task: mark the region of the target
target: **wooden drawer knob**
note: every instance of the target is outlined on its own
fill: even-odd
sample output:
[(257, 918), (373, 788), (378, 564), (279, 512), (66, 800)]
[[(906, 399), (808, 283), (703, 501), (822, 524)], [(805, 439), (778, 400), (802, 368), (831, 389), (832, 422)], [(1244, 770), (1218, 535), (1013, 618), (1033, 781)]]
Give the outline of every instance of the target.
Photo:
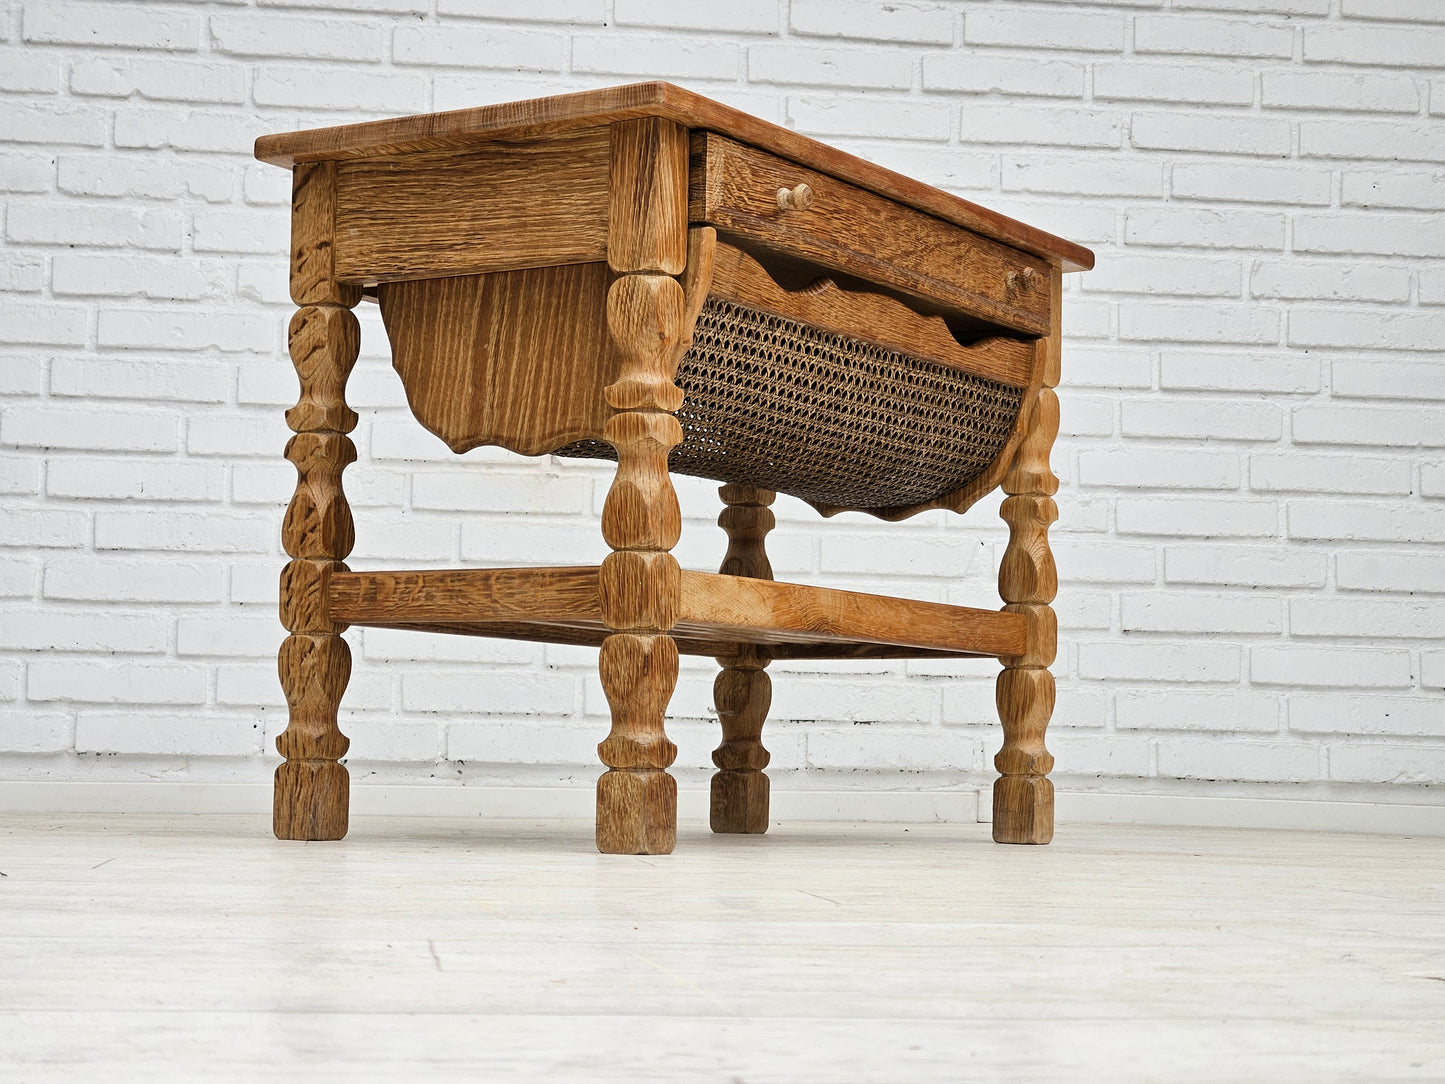
[(1022, 290), (1028, 291), (1034, 288), (1040, 277), (1033, 268), (1027, 267), (1021, 270), (1009, 270), (1006, 275), (1006, 287), (1011, 292)]
[(777, 204), (780, 210), (792, 209), (805, 210), (809, 208), (813, 201), (813, 193), (811, 187), (805, 183), (800, 183), (791, 189), (781, 188), (777, 191)]

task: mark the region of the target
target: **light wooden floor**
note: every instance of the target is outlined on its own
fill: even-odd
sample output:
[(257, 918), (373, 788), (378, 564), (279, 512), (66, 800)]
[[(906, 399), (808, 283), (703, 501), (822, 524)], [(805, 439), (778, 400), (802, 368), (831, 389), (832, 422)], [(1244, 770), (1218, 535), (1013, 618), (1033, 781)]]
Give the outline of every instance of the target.
[(0, 1080), (155, 1079), (776, 1081), (1445, 1079), (1445, 840), (1250, 831), (1064, 825), (1050, 848), (995, 847), (983, 825), (782, 825), (766, 838), (716, 837), (686, 826), (671, 858), (597, 856), (585, 823), (359, 819), (343, 844), (280, 844), (254, 817), (0, 817)]

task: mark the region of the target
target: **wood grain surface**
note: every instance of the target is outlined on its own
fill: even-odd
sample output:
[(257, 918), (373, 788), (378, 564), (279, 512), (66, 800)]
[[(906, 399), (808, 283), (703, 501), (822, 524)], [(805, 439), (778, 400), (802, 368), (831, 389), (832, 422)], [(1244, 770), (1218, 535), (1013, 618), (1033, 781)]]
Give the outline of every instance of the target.
[(606, 259), (607, 250), (610, 137), (606, 125), (526, 142), (485, 143), (466, 148), (374, 157), (336, 163), (336, 203), (335, 274), (348, 282), (369, 283), (469, 274)]
[(282, 524), (282, 545), (292, 559), (280, 575), (280, 617), (289, 634), (278, 652), (278, 673), (288, 707), (288, 724), (275, 743), (285, 762), (277, 768), (274, 781), (273, 830), (278, 839), (331, 840), (343, 838), (348, 828), (349, 776), (339, 761), (350, 745), (336, 723), (338, 710), (352, 662), (341, 624), (330, 618), (325, 605), (330, 577), (341, 571), (354, 542), (352, 515), (341, 487), (342, 472), (357, 456), (349, 435), (358, 418), (345, 402), (343, 390), (360, 348), (359, 325), (350, 307), (359, 301), (359, 291), (337, 284), (331, 273), (335, 169), (326, 165), (298, 167), (293, 178), (291, 289), (299, 308), (289, 324), (289, 352), (300, 383), (298, 402), (285, 415), (293, 434), (284, 453), (297, 469), (297, 483)]
[(477, 275), (382, 284), (377, 294), (396, 369), (403, 382), (412, 412), (420, 423), (458, 453), (483, 445), (501, 446), (526, 455), (540, 455), (579, 439), (601, 439), (610, 411), (602, 389), (616, 378), (618, 361), (606, 329), (608, 271), (606, 263), (596, 262)]
[(355, 159), (550, 136), (627, 119), (662, 117), (688, 128), (714, 131), (832, 176), (1042, 258), (1069, 271), (1092, 268), (1094, 255), (1087, 249), (976, 204), (695, 93), (664, 82), (648, 82), (474, 108), (264, 136), (255, 141), (255, 155), (260, 160), (288, 167), (300, 161)]
[[(706, 131), (693, 134), (689, 217), (764, 248), (892, 288), (1023, 335), (1038, 336), (1049, 331), (1048, 262), (962, 229), (958, 225), (881, 197), (859, 187)], [(778, 207), (777, 189), (802, 180), (815, 194), (808, 209)]]
[[(1026, 650), (1005, 656), (996, 687), (996, 701), (1004, 732), (1004, 743), (994, 762), (1002, 777), (995, 782), (993, 797), (993, 835), (1001, 843), (1047, 844), (1053, 836), (1053, 786), (1047, 777), (1055, 762), (1045, 745), (1045, 732), (1055, 704), (1055, 680), (1049, 669), (1057, 652), (1057, 621), (1050, 604), (1057, 593), (1058, 578), (1047, 535), (1059, 515), (1053, 496), (1059, 487), (1048, 458), (1059, 428), (1059, 405), (1052, 385), (1058, 381), (1058, 331), (1039, 344), (1046, 357), (1042, 369), (1044, 382), (1025, 405), (1026, 430), (1001, 485), (1007, 495), (999, 510), (1011, 532), (999, 569), (999, 590), (1007, 611), (1027, 621)], [(1059, 326), (1059, 303), (1056, 299), (1052, 324)], [(1058, 273), (1053, 296), (1057, 299)]]
[[(771, 760), (762, 740), (762, 731), (771, 701), (771, 680), (765, 669), (771, 658), (766, 649), (742, 643), (735, 653), (717, 658), (722, 668), (714, 683), (714, 699), (723, 739), (711, 757), (717, 769), (710, 783), (710, 827), (715, 833), (760, 834), (768, 830), (770, 781), (763, 771)], [(765, 537), (777, 524), (770, 506), (777, 496), (772, 491), (742, 485), (723, 485), (718, 492), (725, 504), (718, 521), (730, 540), (719, 571), (724, 575), (772, 581), (773, 573), (765, 548)]]
[(1031, 339), (996, 336), (964, 345), (954, 336), (943, 316), (921, 313), (893, 297), (872, 290), (842, 286), (824, 276), (793, 289), (780, 283), (759, 260), (738, 246), (716, 242), (708, 296), (734, 302), (796, 320), (827, 331), (873, 343), (1017, 387), (1028, 385), (1034, 368), (1034, 347)]

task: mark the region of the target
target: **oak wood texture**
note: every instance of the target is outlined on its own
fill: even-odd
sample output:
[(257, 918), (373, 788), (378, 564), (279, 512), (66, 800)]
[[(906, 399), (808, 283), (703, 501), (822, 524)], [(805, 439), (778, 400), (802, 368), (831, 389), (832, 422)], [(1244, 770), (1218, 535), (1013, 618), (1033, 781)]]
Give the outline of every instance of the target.
[[(278, 662), (291, 714), (275, 789), (277, 836), (337, 839), (346, 832), (346, 740), (335, 723), (351, 660), (341, 634), (349, 624), (595, 645), (612, 727), (598, 751), (606, 770), (597, 782), (597, 846), (605, 853), (667, 854), (676, 838), (676, 785), (667, 770), (677, 754), (663, 727), (681, 653), (713, 655), (722, 667), (713, 689), (722, 727), (710, 814), (714, 832), (761, 833), (768, 827), (767, 753), (761, 738), (772, 689), (765, 668), (773, 658), (1000, 657), (997, 692), (1004, 733), (994, 794), (995, 840), (1045, 844), (1052, 835), (1052, 762), (1043, 738), (1053, 707), (1057, 579), (1046, 533), (1057, 515), (1049, 453), (1057, 431), (1062, 270), (1093, 266), (1087, 250), (663, 83), (261, 139), (258, 157), (294, 164), (291, 351), (302, 393), (288, 415), (299, 482), (283, 526), (282, 619), (289, 633)], [(734, 484), (721, 488), (729, 547), (719, 574), (683, 571), (672, 555), (682, 524), (667, 457), (682, 439), (677, 371), (706, 298), (715, 297), (984, 376), (1022, 390), (1024, 406), (1001, 454), (972, 484), (922, 505), (870, 513), (895, 520), (935, 506), (960, 511), (1002, 482), (1010, 540), (1000, 562), (1001, 611), (952, 606), (774, 582), (763, 542), (773, 525), (772, 492)], [(487, 443), (534, 455), (587, 438), (611, 444), (618, 460), (600, 526), (611, 552), (599, 566), (350, 573), (344, 564), (354, 534), (340, 473), (355, 457), (344, 387), (360, 346), (352, 307), (365, 292), (377, 298), (414, 415), (458, 452)]]
[(329, 578), (341, 570), (355, 540), (351, 512), (341, 488), (341, 473), (357, 456), (348, 435), (358, 420), (343, 399), (346, 379), (360, 351), (359, 326), (350, 308), (359, 300), (359, 291), (337, 284), (331, 271), (335, 171), (331, 163), (298, 167), (293, 178), (291, 290), (298, 307), (289, 327), (289, 351), (300, 382), (299, 399), (285, 416), (294, 433), (284, 453), (297, 469), (297, 484), (282, 525), (282, 544), (292, 559), (280, 575), (280, 617), (289, 634), (278, 653), (278, 672), (289, 710), (288, 726), (275, 743), (286, 760), (274, 773), (273, 830), (277, 838), (306, 840), (341, 839), (347, 832), (350, 777), (339, 761), (350, 744), (337, 725), (337, 712), (352, 666), (349, 649), (340, 634), (346, 626), (330, 619), (325, 605)]
[[(1059, 513), (1054, 499), (1059, 481), (1050, 468), (1049, 455), (1059, 427), (1059, 405), (1053, 386), (1058, 380), (1058, 331), (1039, 342), (1043, 383), (1025, 405), (1025, 432), (1001, 485), (1007, 495), (999, 510), (1011, 533), (999, 566), (999, 589), (1007, 611), (1026, 619), (1026, 650), (1003, 658), (1004, 668), (997, 680), (996, 701), (1004, 732), (1004, 744), (994, 761), (1000, 776), (993, 789), (993, 836), (998, 843), (1048, 844), (1053, 834), (1053, 786), (1047, 777), (1055, 760), (1045, 747), (1045, 732), (1055, 704), (1055, 681), (1049, 669), (1057, 652), (1057, 621), (1050, 604), (1057, 593), (1057, 574), (1047, 532)], [(1058, 299), (1060, 282), (1056, 271), (1051, 295)], [(1058, 329), (1059, 303), (1056, 299), (1052, 323)]]
[(687, 252), (687, 197), (688, 133), (685, 127), (659, 116), (613, 122), (611, 128), (610, 176), (607, 249), (609, 266), (619, 272), (649, 271), (677, 275), (685, 269)]
[(731, 107), (664, 82), (648, 82), (516, 102), (259, 137), (254, 147), (257, 159), (288, 168), (299, 162), (353, 159), (476, 146), (480, 144), (548, 137), (622, 120), (659, 117), (693, 130), (710, 130), (832, 176), (1062, 266), (1067, 272), (1093, 267), (1093, 255), (1088, 249)]
[[(717, 770), (710, 783), (710, 825), (713, 833), (762, 834), (768, 829), (770, 783), (764, 771), (771, 759), (762, 741), (762, 731), (771, 699), (771, 681), (765, 670), (771, 658), (767, 650), (754, 645), (739, 645), (738, 650), (717, 659), (722, 668), (714, 682), (714, 700), (722, 732), (722, 742), (711, 756)], [(726, 484), (718, 491), (725, 505), (718, 522), (730, 539), (719, 574), (771, 581), (774, 575), (765, 551), (765, 537), (776, 525), (770, 506), (777, 496), (771, 490)]]
[(687, 335), (684, 288), (671, 273), (683, 271), (689, 243), (686, 218), (686, 129), (656, 117), (615, 121), (610, 141), (611, 209), (609, 213), (608, 267), (617, 274), (606, 294), (607, 347), (616, 359), (616, 377), (602, 391), (612, 412), (601, 435), (617, 452), (617, 468), (602, 509), (602, 534), (611, 551), (598, 570), (598, 612), (610, 631), (599, 652), (599, 674), (611, 710), (612, 730), (597, 750), (606, 770), (597, 782), (596, 843), (602, 853), (670, 854), (676, 838), (676, 782), (666, 771), (677, 754), (664, 729), (666, 709), (678, 676), (678, 646), (668, 634), (676, 619), (681, 572), (670, 552), (681, 532), (680, 511), (668, 468), (668, 452), (682, 440), (682, 427), (674, 415), (684, 396), (673, 380)]
[(933, 360), (947, 366), (986, 377), (1014, 387), (1027, 387), (1035, 368), (1036, 354), (1031, 340), (997, 335), (965, 345), (957, 341), (943, 316), (921, 313), (888, 294), (841, 285), (823, 274), (797, 289), (782, 285), (757, 258), (741, 248), (719, 241), (715, 246), (707, 296), (735, 302), (898, 351)]
[[(879, 283), (1021, 334), (1037, 336), (1048, 333), (1047, 261), (971, 233), (950, 222), (881, 197), (855, 185), (800, 166), (711, 132), (698, 132), (692, 138), (689, 218), (763, 247), (869, 281)], [(778, 207), (778, 189), (802, 182), (811, 188), (813, 196), (807, 209)]]
[(347, 282), (370, 283), (471, 274), (606, 259), (608, 241), (610, 134), (605, 125), (539, 140), (481, 144), (463, 149), (415, 152), (336, 162), (336, 207), (335, 274)]
[(382, 284), (377, 292), (381, 313), (392, 347), (393, 363), (405, 387), (412, 412), (419, 422), (459, 453), (481, 445), (498, 445), (526, 455), (538, 455), (582, 438), (601, 439), (610, 412), (601, 390), (614, 379), (617, 361), (605, 328), (609, 270), (604, 262), (591, 262), (475, 275)]
[[(963, 607), (718, 573), (678, 570), (668, 632), (698, 644), (697, 654), (725, 657), (738, 652), (738, 645), (764, 645), (768, 656), (791, 657), (790, 645), (806, 651), (871, 646), (899, 648), (899, 654), (860, 657), (912, 657), (912, 652), (983, 656), (1016, 656), (1025, 653), (1027, 620), (1018, 613)], [(329, 576), (327, 617), (345, 625), (373, 626), (426, 625), (440, 631), (479, 635), (507, 635), (491, 631), (496, 627), (533, 626), (537, 640), (554, 630), (589, 632), (591, 637), (558, 642), (595, 642), (611, 627), (603, 614), (603, 566), (342, 572)]]

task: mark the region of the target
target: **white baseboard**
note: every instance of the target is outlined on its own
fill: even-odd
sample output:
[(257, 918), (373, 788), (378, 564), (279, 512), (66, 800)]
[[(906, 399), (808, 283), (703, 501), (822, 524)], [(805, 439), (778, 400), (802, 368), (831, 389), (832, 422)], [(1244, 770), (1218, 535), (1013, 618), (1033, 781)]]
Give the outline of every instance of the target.
[[(1225, 797), (1057, 792), (1058, 823), (1098, 823), (1332, 831), (1396, 835), (1445, 836), (1445, 806)], [(198, 783), (25, 781), (0, 783), (0, 812), (72, 813), (270, 814), (271, 790), (269, 783)], [(593, 817), (595, 795), (590, 787), (500, 787), (398, 784), (359, 784), (352, 787), (352, 813), (356, 816), (417, 816), (544, 819)], [(772, 813), (775, 820), (910, 823), (979, 821), (989, 818), (988, 792), (968, 791), (773, 790)], [(679, 817), (685, 821), (706, 821), (709, 795), (703, 790), (684, 790), (679, 793)]]

